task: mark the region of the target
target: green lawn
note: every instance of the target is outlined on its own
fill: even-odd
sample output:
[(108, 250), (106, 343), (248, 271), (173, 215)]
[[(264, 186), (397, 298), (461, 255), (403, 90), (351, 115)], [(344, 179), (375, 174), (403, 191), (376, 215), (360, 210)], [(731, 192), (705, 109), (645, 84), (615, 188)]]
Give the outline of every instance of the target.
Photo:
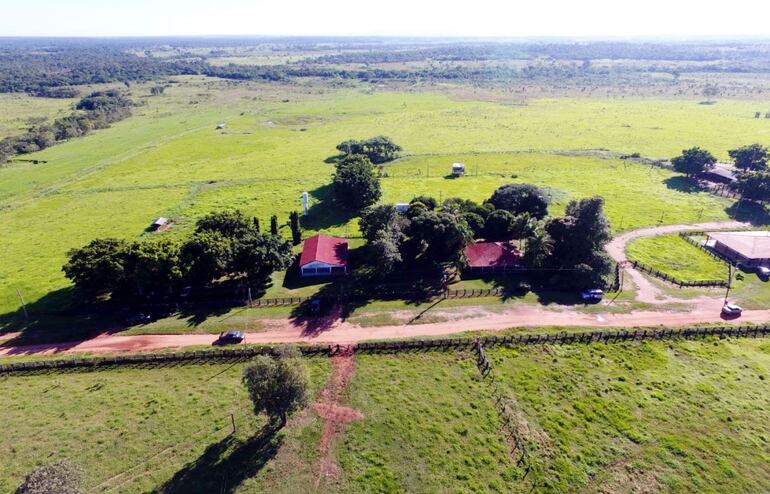
[(767, 473), (770, 455), (767, 445), (770, 435), (770, 345), (766, 339), (729, 341), (647, 342), (642, 344), (549, 346), (538, 348), (488, 350), (497, 375), (517, 401), (533, 450), (540, 493), (642, 492), (757, 493), (770, 491), (770, 477)]
[(727, 280), (728, 270), (728, 265), (689, 243), (676, 234), (668, 234), (652, 237), (645, 237), (634, 240), (627, 247), (628, 259), (637, 261), (681, 280), (689, 281), (708, 280)]
[[(134, 116), (107, 129), (52, 147), (31, 157), (48, 161), (40, 165), (16, 164), (0, 169), (0, 224), (6, 226), (4, 254), (0, 263), (0, 313), (18, 309), (17, 287), (30, 304), (69, 285), (60, 270), (68, 250), (99, 236), (138, 238), (149, 221), (159, 215), (171, 217), (176, 224), (166, 235), (179, 237), (190, 231), (196, 218), (214, 209), (239, 208), (260, 218), (266, 226), (272, 213), (284, 220), (291, 210), (299, 209), (301, 191), (311, 192), (312, 214), (304, 220), (306, 230), (356, 235), (356, 221), (340, 213), (327, 200), (332, 165), (324, 163), (341, 140), (387, 134), (404, 147), (404, 158), (388, 166), (383, 181), (383, 202), (405, 201), (423, 192), (439, 197), (460, 196), (483, 201), (496, 187), (509, 182), (529, 182), (549, 187), (557, 215), (568, 201), (595, 194), (604, 195), (613, 230), (620, 231), (647, 225), (727, 219), (729, 201), (689, 191), (683, 181), (668, 171), (608, 158), (601, 149), (667, 158), (687, 146), (702, 145), (724, 159), (729, 147), (770, 137), (770, 125), (753, 117), (756, 103), (724, 100), (715, 105), (700, 105), (691, 100), (566, 98), (535, 100), (516, 106), (477, 101), (458, 101), (437, 93), (372, 91), (366, 88), (332, 90), (231, 82), (185, 77), (159, 97), (147, 98), (147, 84), (132, 85), (132, 98), (144, 104), (134, 109)], [(467, 163), (469, 175), (457, 180), (443, 178), (454, 160)], [(218, 121), (228, 124), (224, 131), (214, 130)], [(50, 309), (59, 298), (37, 308)]]
[[(271, 469), (253, 470), (260, 461), (274, 461), (272, 448), (283, 444), (293, 448), (299, 436), (316, 434), (320, 429), (314, 418), (259, 445), (254, 441), (265, 421), (254, 416), (240, 378), (244, 364), (228, 363), (64, 373), (0, 378), (0, 390), (4, 403), (0, 415), (0, 421), (7, 426), (0, 440), (4, 468), (0, 470), (0, 492), (12, 492), (27, 472), (42, 463), (68, 459), (84, 471), (86, 492), (149, 492), (168, 482), (166, 492), (192, 492), (201, 485), (212, 487), (208, 492), (219, 492), (225, 473), (230, 486), (241, 476), (254, 477), (245, 481), (243, 492), (264, 492), (261, 488), (273, 482)], [(314, 393), (325, 383), (329, 367), (326, 359), (307, 359)], [(238, 433), (234, 438), (226, 439), (230, 429), (230, 413), (235, 413)]]

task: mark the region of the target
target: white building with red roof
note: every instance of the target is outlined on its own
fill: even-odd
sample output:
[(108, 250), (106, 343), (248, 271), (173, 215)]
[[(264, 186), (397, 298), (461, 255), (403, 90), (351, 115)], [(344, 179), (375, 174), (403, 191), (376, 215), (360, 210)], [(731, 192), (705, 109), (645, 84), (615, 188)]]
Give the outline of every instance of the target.
[(348, 240), (319, 234), (305, 240), (299, 263), (300, 271), (302, 277), (344, 275), (348, 273)]
[(477, 242), (469, 244), (465, 249), (464, 253), (467, 260), (467, 267), (472, 272), (482, 272), (503, 271), (518, 268), (521, 262), (521, 254), (512, 242)]

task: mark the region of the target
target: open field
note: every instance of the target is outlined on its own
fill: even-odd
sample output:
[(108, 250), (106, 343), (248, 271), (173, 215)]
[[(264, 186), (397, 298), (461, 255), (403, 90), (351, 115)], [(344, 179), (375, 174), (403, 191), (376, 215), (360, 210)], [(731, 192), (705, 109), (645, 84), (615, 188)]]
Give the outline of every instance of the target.
[[(9, 226), (0, 271), (0, 313), (17, 308), (16, 288), (32, 303), (52, 293), (40, 307), (51, 308), (68, 295), (59, 291), (68, 285), (60, 271), (68, 250), (101, 235), (135, 239), (154, 216), (170, 216), (176, 224), (166, 235), (178, 236), (189, 230), (197, 217), (214, 209), (239, 208), (265, 222), (272, 213), (284, 219), (292, 209), (299, 209), (299, 193), (310, 190), (313, 206), (305, 224), (306, 230), (356, 235), (355, 220), (337, 213), (328, 202), (328, 187), (332, 167), (323, 160), (335, 154), (334, 145), (342, 140), (386, 133), (405, 148), (404, 158), (386, 167), (387, 177), (383, 179), (384, 201), (402, 201), (424, 192), (441, 197), (460, 196), (483, 201), (497, 186), (517, 180), (548, 186), (555, 203), (552, 209), (557, 214), (568, 200), (599, 193), (607, 199), (606, 208), (615, 232), (647, 225), (727, 219), (730, 201), (691, 191), (687, 183), (670, 172), (612, 158), (613, 153), (634, 152), (653, 157), (669, 157), (688, 145), (702, 145), (724, 159), (729, 147), (770, 137), (770, 122), (753, 118), (755, 102), (727, 100), (704, 106), (693, 100), (568, 98), (533, 100), (522, 106), (452, 99), (440, 94), (373, 91), (369, 88), (341, 89), (277, 86), (181, 76), (161, 97), (146, 97), (148, 85), (132, 85), (132, 98), (143, 102), (132, 117), (105, 130), (29, 156), (49, 161), (41, 165), (14, 164), (0, 170), (0, 222)], [(466, 161), (470, 175), (458, 180), (444, 179), (451, 161)], [(228, 125), (224, 132), (213, 129), (220, 120)]]
[(497, 375), (517, 401), (523, 429), (528, 431), (541, 492), (703, 492), (724, 493), (765, 492), (769, 489), (767, 437), (770, 432), (769, 397), (770, 346), (766, 341), (660, 342), (627, 345), (553, 346), (524, 351), (501, 349), (488, 351)]
[[(0, 414), (2, 422), (17, 424), (0, 438), (0, 447), (13, 453), (0, 477), (2, 491), (13, 489), (23, 474), (42, 459), (68, 458), (85, 469), (89, 492), (189, 492), (192, 485), (227, 492), (528, 492), (535, 478), (539, 492), (631, 492), (634, 488), (665, 492), (765, 492), (770, 486), (765, 467), (768, 463), (770, 347), (766, 339), (678, 341), (488, 349), (496, 381), (510, 398), (532, 455), (533, 469), (525, 482), (495, 406), (492, 381), (481, 379), (473, 354), (464, 352), (399, 353), (390, 355), (355, 354), (351, 382), (338, 401), (362, 416), (337, 430), (329, 451), (338, 471), (319, 480), (317, 467), (322, 421), (313, 410), (298, 412), (278, 435), (264, 435), (262, 420), (252, 416), (239, 377), (244, 364), (204, 364), (4, 377), (0, 382), (0, 391), (11, 400)], [(307, 362), (315, 395), (331, 371), (327, 359), (310, 358)], [(230, 412), (236, 411), (238, 434), (228, 439)]]
[[(260, 453), (267, 461), (281, 443), (292, 445), (296, 440), (292, 434), (317, 434), (318, 424), (312, 420), (294, 432), (258, 439), (265, 419), (254, 417), (247, 395), (240, 381), (243, 364), (226, 363), (139, 369), (129, 368), (105, 371), (1, 378), (0, 385), (6, 403), (0, 415), (3, 424), (9, 424), (0, 440), (0, 450), (5, 452), (4, 467), (0, 476), (0, 492), (11, 492), (30, 469), (42, 463), (66, 458), (84, 470), (87, 492), (187, 492), (192, 480), (203, 481), (201, 470), (206, 470), (218, 492), (226, 475), (231, 485), (241, 476), (257, 474)], [(328, 374), (328, 360), (308, 359), (314, 394), (323, 384)], [(268, 471), (263, 471), (261, 477), (250, 479), (251, 492), (258, 492), (262, 481), (270, 482)], [(236, 413), (238, 434), (230, 439), (225, 438), (231, 430), (230, 413)], [(217, 452), (216, 462), (211, 457)]]
[(722, 280), (727, 278), (728, 270), (727, 264), (717, 259), (687, 242), (676, 234), (668, 234), (659, 236), (639, 238), (630, 243), (627, 248), (627, 253), (630, 260), (634, 260), (684, 281), (710, 280)]
[(67, 115), (72, 112), (72, 105), (77, 102), (78, 98), (42, 98), (16, 93), (0, 93), (0, 139), (9, 136), (15, 136), (21, 134), (31, 126), (43, 123), (51, 124), (55, 118)]

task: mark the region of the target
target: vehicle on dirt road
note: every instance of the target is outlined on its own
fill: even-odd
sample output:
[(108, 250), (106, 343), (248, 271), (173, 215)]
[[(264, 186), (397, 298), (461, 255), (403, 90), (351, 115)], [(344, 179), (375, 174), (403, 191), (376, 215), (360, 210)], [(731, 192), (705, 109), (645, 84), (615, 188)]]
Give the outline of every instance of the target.
[(723, 306), (721, 312), (723, 316), (730, 317), (739, 317), (742, 313), (742, 308), (737, 305), (728, 303)]
[(589, 289), (584, 291), (580, 295), (582, 300), (587, 303), (597, 303), (601, 301), (604, 295), (603, 290), (599, 289)]
[(127, 317), (125, 320), (126, 325), (133, 326), (150, 323), (153, 319), (151, 315), (144, 313), (136, 313), (138, 314), (133, 314)]
[(756, 270), (757, 276), (764, 281), (766, 281), (770, 280), (770, 268), (769, 268), (765, 266), (759, 266)]
[(239, 344), (245, 342), (245, 335), (242, 331), (231, 330), (229, 331), (220, 333), (219, 337), (215, 342), (216, 345), (224, 345)]

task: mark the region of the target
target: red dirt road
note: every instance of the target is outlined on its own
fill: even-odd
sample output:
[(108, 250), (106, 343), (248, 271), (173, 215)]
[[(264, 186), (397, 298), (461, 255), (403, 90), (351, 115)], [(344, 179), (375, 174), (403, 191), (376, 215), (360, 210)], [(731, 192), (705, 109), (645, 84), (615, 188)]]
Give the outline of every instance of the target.
[[(246, 343), (292, 343), (343, 344), (375, 339), (404, 338), (419, 336), (441, 336), (465, 331), (480, 330), (496, 331), (514, 327), (536, 328), (546, 326), (583, 327), (649, 327), (663, 325), (671, 327), (705, 323), (725, 323), (720, 314), (721, 300), (701, 299), (693, 310), (685, 312), (642, 311), (620, 314), (604, 313), (590, 314), (580, 313), (573, 310), (554, 311), (536, 306), (522, 306), (503, 313), (471, 319), (415, 325), (361, 327), (345, 322), (340, 322), (329, 329), (309, 334), (304, 327), (292, 325), (288, 320), (282, 327), (259, 333), (246, 333)], [(80, 342), (10, 347), (0, 347), (0, 356), (25, 355), (45, 355), (80, 352), (91, 353), (115, 353), (185, 347), (212, 344), (217, 336), (205, 334), (187, 334), (183, 335), (152, 335), (132, 336), (106, 335)], [(770, 310), (746, 311), (735, 323), (762, 323), (770, 321)]]

